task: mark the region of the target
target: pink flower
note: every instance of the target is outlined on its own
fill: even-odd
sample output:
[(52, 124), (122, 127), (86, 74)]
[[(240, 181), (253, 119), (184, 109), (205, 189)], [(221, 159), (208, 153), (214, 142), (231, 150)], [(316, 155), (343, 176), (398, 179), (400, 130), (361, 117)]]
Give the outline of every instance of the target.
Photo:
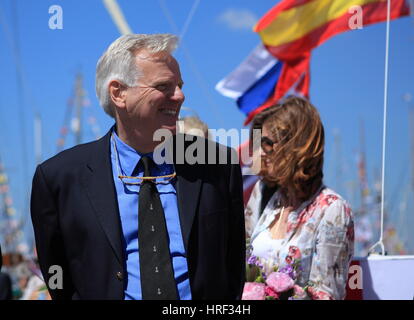
[(294, 288), (294, 294), (297, 298), (302, 299), (306, 298), (307, 294), (306, 293), (303, 289), (303, 288), (297, 285), (294, 285), (293, 290)]
[(293, 258), (294, 259), (300, 259), (301, 257), (301, 252), (299, 248), (295, 246), (290, 246), (289, 249), (289, 256)]
[(313, 215), (315, 213), (309, 209), (307, 209), (303, 211), (302, 212), (299, 216), (298, 221), (297, 223), (301, 225), (305, 224)]
[(314, 287), (310, 287), (309, 286), (308, 291), (313, 301), (314, 300), (333, 300), (333, 298), (327, 293), (323, 291), (312, 288)]
[(266, 286), (265, 291), (265, 295), (268, 296), (272, 297), (276, 299), (279, 299), (279, 294), (270, 287), (268, 286)]
[(242, 300), (264, 300), (265, 298), (265, 284), (263, 283), (250, 282), (246, 282), (244, 286), (244, 288), (242, 296)]
[(338, 197), (335, 195), (330, 194), (323, 196), (320, 200), (320, 204), (321, 208), (327, 207), (327, 206), (331, 205), (334, 201), (338, 200)]
[(288, 275), (284, 273), (278, 272), (273, 272), (267, 277), (266, 281), (267, 285), (272, 288), (272, 289), (278, 293), (284, 292), (294, 287), (294, 282), (292, 278)]

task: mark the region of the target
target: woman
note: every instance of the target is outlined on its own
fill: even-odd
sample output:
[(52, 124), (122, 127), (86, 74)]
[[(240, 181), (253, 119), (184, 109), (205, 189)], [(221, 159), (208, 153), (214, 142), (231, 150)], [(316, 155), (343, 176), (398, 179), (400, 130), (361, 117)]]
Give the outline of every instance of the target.
[[(248, 250), (249, 264), (256, 263), (264, 268), (264, 278), (276, 270), (290, 270), (290, 274), (295, 282), (295, 297), (317, 299), (345, 299), (349, 263), (353, 253), (354, 234), (352, 212), (347, 203), (337, 193), (323, 185), (324, 130), (317, 110), (306, 99), (290, 97), (282, 103), (266, 109), (254, 119), (252, 129), (262, 129), (261, 146), (261, 173), (262, 181), (257, 182), (245, 211), (247, 231), (250, 238)], [(260, 216), (260, 211), (263, 181), (277, 185), (277, 190), (269, 200)], [(274, 297), (278, 297), (278, 293), (273, 292)], [(305, 287), (305, 292), (300, 290)]]

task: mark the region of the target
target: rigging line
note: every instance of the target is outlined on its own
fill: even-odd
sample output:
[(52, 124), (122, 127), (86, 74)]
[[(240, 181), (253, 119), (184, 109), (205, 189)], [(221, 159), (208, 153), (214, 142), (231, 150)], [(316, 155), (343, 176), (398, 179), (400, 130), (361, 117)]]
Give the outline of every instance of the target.
[(179, 32), (177, 25), (176, 25), (174, 20), (171, 15), (170, 12), (165, 3), (164, 0), (159, 0), (158, 2), (160, 7), (170, 26), (173, 30), (174, 33), (178, 34)]
[[(200, 73), (196, 64), (192, 58), (190, 53), (184, 42), (185, 41), (181, 41), (181, 45), (183, 49), (185, 58), (189, 65), (191, 71), (195, 77), (199, 85), (202, 89), (203, 94), (206, 98), (207, 102), (210, 106), (213, 112), (215, 117), (219, 122), (221, 127), (224, 127), (224, 122), (222, 117), (218, 111), (217, 112), (218, 106), (214, 101), (208, 89), (208, 87), (201, 73)], [(179, 34), (178, 28), (170, 12), (170, 11), (166, 5), (164, 0), (159, 0), (158, 2), (163, 13), (174, 33)]]
[(125, 18), (123, 13), (116, 0), (103, 0), (104, 5), (106, 8), (121, 35), (131, 34), (133, 33)]
[[(12, 51), (12, 54), (14, 59), (17, 77), (17, 88), (24, 90), (23, 80), (22, 73), (22, 68), (19, 50), (17, 42), (13, 37), (10, 30), (9, 26), (7, 25), (6, 18), (1, 7), (0, 8), (0, 22), (3, 28), (4, 33)], [(23, 172), (22, 176), (23, 182), (22, 186), (24, 187), (26, 183), (27, 173), (27, 165), (28, 161), (27, 152), (27, 146), (25, 130), (24, 117), (24, 109), (23, 105), (22, 94), (18, 94), (18, 105), (20, 113), (20, 129), (22, 149)], [(15, 2), (12, 2), (13, 15), (13, 19), (16, 25), (15, 28), (15, 38), (18, 34), (16, 18)]]
[(384, 204), (385, 170), (385, 165), (386, 135), (387, 113), (388, 86), (388, 77), (389, 55), (389, 45), (390, 23), (391, 0), (387, 0), (387, 12), (386, 35), (385, 62), (384, 93), (383, 123), (382, 151), (382, 162), (381, 201), (381, 216), (380, 239), (369, 250), (371, 253), (375, 247), (380, 246), (381, 248), (381, 255), (385, 256), (385, 251), (383, 239), (384, 229)]
[(29, 176), (28, 169), (29, 163), (28, 148), (25, 115), (27, 115), (25, 105), (26, 101), (24, 92), (26, 92), (24, 82), (20, 45), (19, 42), (19, 18), (17, 5), (18, 1), (12, 1), (12, 9), (14, 33), (14, 39), (16, 60), (19, 61), (19, 69), (16, 65), (17, 79), (17, 89), (24, 94), (18, 94), (18, 105), (20, 112), (20, 131), (22, 147), (22, 158), (23, 164), (22, 172), (23, 204), (22, 211), (20, 215), (20, 220), (22, 223), (21, 230), (24, 230), (25, 225), (28, 220), (30, 196), (30, 187), (27, 181), (29, 181)]
[[(3, 30), (6, 40), (10, 47), (16, 70), (17, 76), (17, 83), (21, 91), (18, 98), (19, 109), (23, 109), (23, 97), (30, 95), (32, 103), (29, 105), (29, 110), (32, 111), (31, 105), (35, 105), (35, 102), (29, 89), (21, 60), (19, 44), (16, 39), (18, 35), (17, 12), (15, 5), (16, 3), (11, 1), (12, 3), (12, 7), (13, 21), (15, 25), (14, 38), (7, 22), (5, 15), (0, 5), (0, 24)], [(28, 165), (29, 165), (27, 153), (27, 143), (25, 130), (26, 126), (24, 124), (22, 131), (21, 129), (23, 151), (22, 156), (24, 164), (23, 165), (23, 177), (28, 177)], [(25, 224), (28, 220), (27, 215), (29, 212), (29, 190), (30, 186), (25, 183), (29, 180), (26, 178), (23, 182), (22, 187), (25, 191), (27, 190), (25, 199), (23, 201), (23, 208), (20, 215)], [(24, 122), (23, 116), (26, 114), (20, 110), (21, 117), (21, 121)]]
[(24, 84), (23, 70), (20, 55), (20, 51), (17, 39), (19, 34), (18, 29), (18, 19), (16, 7), (16, 3), (12, 1), (12, 11), (14, 26), (14, 38), (7, 23), (5, 15), (0, 6), (0, 21), (5, 35), (11, 49), (13, 58), (15, 63), (17, 88), (23, 93), (17, 96), (17, 102), (20, 114), (20, 135), (22, 147), (21, 159), (22, 161), (22, 183), (21, 188), (23, 188), (23, 205), (20, 215), (20, 220), (24, 221), (27, 220), (27, 214), (29, 211), (29, 185), (26, 183), (28, 175), (28, 156), (27, 151), (26, 128), (24, 114), (24, 104), (23, 95), (26, 90)]
[(182, 44), (184, 54), (192, 72), (195, 76), (198, 83), (201, 88), (204, 95), (207, 99), (207, 103), (212, 107), (211, 109), (215, 117), (219, 122), (221, 127), (224, 128), (224, 121), (219, 111), (218, 113), (218, 106), (215, 102), (210, 93), (208, 86), (206, 82), (194, 61), (187, 47), (183, 42)]
[(7, 41), (10, 47), (12, 55), (15, 65), (17, 74), (21, 76), (22, 82), (22, 89), (27, 98), (31, 100), (31, 104), (29, 104), (30, 109), (34, 104), (35, 109), (39, 109), (31, 91), (29, 86), (26, 84), (28, 83), (26, 75), (20, 57), (18, 45), (14, 40), (10, 29), (7, 23), (6, 17), (0, 5), (0, 24), (3, 30)]
[(195, 0), (189, 14), (185, 23), (182, 29), (180, 36), (181, 42), (184, 37), (190, 24), (195, 13), (200, 3), (200, 0)]
[(59, 136), (56, 144), (56, 153), (58, 153), (63, 150), (65, 141), (66, 141), (68, 131), (70, 130), (70, 119), (72, 115), (75, 97), (75, 89), (73, 88), (71, 92), (71, 94), (66, 104), (66, 108), (64, 116), (63, 124), (60, 129)]

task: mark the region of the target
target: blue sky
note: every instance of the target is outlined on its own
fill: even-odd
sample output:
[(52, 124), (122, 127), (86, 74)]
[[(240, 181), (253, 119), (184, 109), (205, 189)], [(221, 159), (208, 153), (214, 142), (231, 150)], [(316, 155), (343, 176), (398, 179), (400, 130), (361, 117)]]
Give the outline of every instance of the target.
[[(0, 3), (0, 92), (0, 157), (7, 168), (11, 183), (11, 192), (19, 215), (28, 217), (28, 194), (35, 165), (33, 142), (33, 118), (36, 113), (40, 114), (43, 124), (43, 160), (55, 154), (59, 131), (63, 124), (67, 100), (71, 96), (76, 72), (81, 70), (91, 105), (85, 112), (96, 117), (103, 135), (113, 122), (100, 108), (94, 92), (95, 63), (108, 45), (120, 35), (100, 0), (79, 1), (45, 0), (5, 0)], [(362, 122), (365, 129), (365, 146), (367, 162), (368, 182), (372, 185), (377, 171), (379, 176), (381, 168), (385, 44), (386, 23), (382, 23), (338, 35), (313, 51), (311, 66), (311, 99), (320, 112), (326, 130), (325, 182), (346, 197), (356, 209), (359, 205), (357, 171), (357, 158), (360, 147), (360, 128)], [(261, 40), (251, 29), (253, 23), (279, 1), (264, 0), (258, 1), (237, 0), (206, 1), (201, 0), (183, 40), (183, 45), (176, 53), (184, 80), (185, 106), (191, 108), (212, 128), (243, 128), (244, 117), (231, 99), (222, 96), (214, 90), (215, 84), (235, 68)], [(385, 198), (390, 212), (390, 217), (401, 230), (401, 235), (408, 234), (408, 225), (413, 225), (413, 189), (409, 189), (411, 181), (409, 110), (414, 108), (414, 100), (406, 102), (403, 95), (410, 94), (414, 97), (414, 66), (412, 59), (414, 51), (414, 23), (412, 18), (404, 18), (391, 22), (390, 46), (389, 85)], [(165, 4), (180, 33), (193, 4), (193, 0), (136, 1), (118, 0), (132, 31), (139, 33), (157, 33), (176, 32), (159, 5)], [(57, 4), (63, 8), (63, 30), (51, 30), (48, 26), (50, 6)], [(17, 31), (24, 90), (18, 85), (13, 44)], [(400, 206), (407, 191), (408, 206), (400, 220)], [(334, 133), (340, 134), (340, 153), (335, 152)], [(85, 141), (94, 139), (91, 130), (85, 129)], [(408, 239), (412, 254), (414, 251), (414, 237)], [(341, 167), (340, 184), (337, 178), (338, 167)]]

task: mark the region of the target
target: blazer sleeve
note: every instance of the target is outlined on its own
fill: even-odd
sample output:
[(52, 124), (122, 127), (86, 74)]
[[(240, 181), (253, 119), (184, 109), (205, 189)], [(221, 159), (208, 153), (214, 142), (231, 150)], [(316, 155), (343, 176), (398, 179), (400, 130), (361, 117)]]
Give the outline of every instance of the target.
[[(234, 164), (232, 161), (231, 168), (229, 185), (231, 201), (229, 231), (229, 242), (227, 258), (228, 271), (231, 285), (232, 299), (240, 300), (242, 295), (245, 279), (245, 256), (246, 246), (245, 229), (243, 197), (243, 187), (241, 171), (239, 163)], [(236, 152), (231, 148), (232, 156), (237, 156)]]
[[(35, 171), (32, 185), (31, 202), (31, 215), (34, 231), (38, 258), (43, 277), (53, 300), (71, 299), (74, 291), (71, 278), (69, 271), (69, 265), (65, 254), (65, 250), (59, 220), (58, 210), (53, 195), (47, 182), (43, 170), (40, 164)], [(59, 278), (61, 274), (63, 278)]]

